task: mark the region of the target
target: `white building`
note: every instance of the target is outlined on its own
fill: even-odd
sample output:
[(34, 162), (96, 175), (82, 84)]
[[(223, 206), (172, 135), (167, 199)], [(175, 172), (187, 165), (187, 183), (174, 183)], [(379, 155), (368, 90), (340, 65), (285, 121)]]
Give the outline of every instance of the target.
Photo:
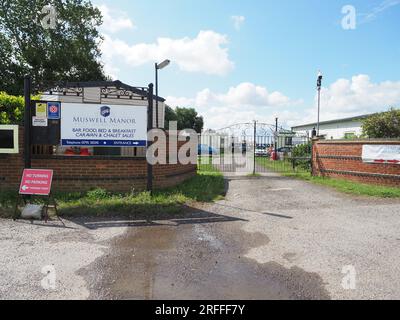
[[(356, 136), (360, 136), (362, 133), (362, 123), (364, 119), (368, 118), (372, 114), (367, 114), (369, 115), (364, 115), (341, 119), (320, 122), (320, 136), (322, 136), (326, 139), (342, 139), (346, 138), (350, 139)], [(317, 123), (310, 123), (292, 127), (292, 131), (301, 134), (311, 136), (313, 129), (317, 127)]]

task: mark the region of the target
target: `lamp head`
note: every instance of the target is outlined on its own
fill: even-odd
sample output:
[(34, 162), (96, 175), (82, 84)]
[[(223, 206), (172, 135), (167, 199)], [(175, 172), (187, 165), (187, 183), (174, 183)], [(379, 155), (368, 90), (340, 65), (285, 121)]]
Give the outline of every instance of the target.
[(322, 86), (322, 82), (323, 76), (321, 72), (321, 71), (318, 72), (317, 85), (317, 86), (319, 90)]
[(170, 64), (170, 60), (166, 59), (168, 60), (165, 60), (162, 62), (158, 64), (157, 65), (157, 69), (161, 70), (162, 69), (166, 67)]

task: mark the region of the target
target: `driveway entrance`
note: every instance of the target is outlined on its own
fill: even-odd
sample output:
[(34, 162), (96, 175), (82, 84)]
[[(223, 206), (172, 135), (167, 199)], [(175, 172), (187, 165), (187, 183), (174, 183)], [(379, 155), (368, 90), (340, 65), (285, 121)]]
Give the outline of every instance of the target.
[(237, 124), (226, 128), (215, 131), (208, 131), (199, 136), (199, 169), (206, 171), (213, 167), (223, 172), (230, 173), (256, 174), (270, 172), (287, 172), (300, 170), (310, 172), (311, 168), (311, 142), (308, 136), (299, 135), (283, 128), (263, 123), (254, 122), (254, 123)]
[[(400, 299), (400, 252), (399, 221), (400, 200), (379, 199), (348, 196), (320, 186), (267, 173), (268, 177), (227, 176), (228, 193), (225, 200), (195, 208), (183, 215), (172, 216), (165, 214), (154, 220), (83, 218), (64, 221), (69, 229), (59, 228), (51, 223), (47, 227), (29, 223), (0, 220), (1, 247), (0, 255), (8, 258), (0, 260), (0, 298), (29, 299), (123, 298), (166, 299)], [(40, 272), (45, 265), (55, 266), (56, 290), (44, 290), (40, 285), (44, 275)]]

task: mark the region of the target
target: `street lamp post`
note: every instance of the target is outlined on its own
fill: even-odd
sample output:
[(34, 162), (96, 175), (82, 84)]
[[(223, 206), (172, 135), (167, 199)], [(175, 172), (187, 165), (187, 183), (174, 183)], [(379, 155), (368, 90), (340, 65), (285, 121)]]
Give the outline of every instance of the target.
[(318, 113), (317, 130), (317, 136), (321, 135), (320, 134), (320, 102), (321, 94), (322, 82), (323, 76), (321, 72), (319, 70), (317, 81), (318, 99)]
[(166, 67), (170, 64), (170, 60), (167, 59), (160, 63), (155, 63), (155, 76), (156, 94), (156, 128), (160, 127), (159, 126), (159, 119), (158, 100), (158, 70), (160, 70)]

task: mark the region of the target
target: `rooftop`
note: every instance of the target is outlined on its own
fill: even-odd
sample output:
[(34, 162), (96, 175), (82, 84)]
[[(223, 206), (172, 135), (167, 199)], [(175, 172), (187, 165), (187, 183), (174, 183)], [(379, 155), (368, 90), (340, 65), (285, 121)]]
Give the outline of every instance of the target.
[[(330, 124), (343, 122), (347, 122), (361, 120), (365, 119), (372, 115), (377, 114), (375, 113), (371, 114), (368, 114), (357, 116), (339, 119), (324, 121), (320, 122), (320, 125), (326, 124)], [(294, 126), (291, 128), (293, 129), (302, 127), (317, 126), (317, 122), (313, 123), (311, 123)]]

